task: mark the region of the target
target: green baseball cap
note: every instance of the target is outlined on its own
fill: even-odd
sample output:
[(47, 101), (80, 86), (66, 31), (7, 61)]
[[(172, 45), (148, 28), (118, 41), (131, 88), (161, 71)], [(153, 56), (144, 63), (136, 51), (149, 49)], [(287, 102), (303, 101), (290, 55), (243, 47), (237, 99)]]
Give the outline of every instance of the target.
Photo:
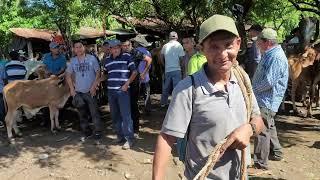
[(259, 36), (260, 40), (261, 39), (276, 40), (277, 38), (277, 32), (271, 28), (265, 28), (265, 30), (264, 28)]
[(199, 43), (202, 43), (204, 39), (205, 39), (211, 34), (217, 31), (218, 31), (222, 30), (227, 31), (237, 36), (239, 36), (239, 34), (234, 21), (233, 19), (227, 16), (219, 15), (217, 14), (212, 16), (203, 22), (200, 27), (199, 39)]

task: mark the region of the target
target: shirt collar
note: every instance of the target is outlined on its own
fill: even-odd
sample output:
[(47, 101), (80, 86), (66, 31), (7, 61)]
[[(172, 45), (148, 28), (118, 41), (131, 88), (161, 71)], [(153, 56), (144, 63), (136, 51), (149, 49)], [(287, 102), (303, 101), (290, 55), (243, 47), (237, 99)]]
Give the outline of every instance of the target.
[(265, 55), (267, 55), (280, 48), (280, 45), (277, 45), (271, 48), (266, 51), (265, 50)]
[(52, 59), (56, 59), (60, 58), (61, 54), (59, 53), (56, 58), (53, 58), (53, 55), (50, 51), (50, 57), (51, 55)]
[[(207, 64), (206, 62), (202, 67), (199, 73), (199, 80), (201, 83), (201, 87), (204, 94), (211, 94), (221, 91), (219, 90), (218, 90), (214, 83), (213, 85), (208, 78), (205, 71), (205, 66), (206, 68)], [(237, 84), (238, 82), (238, 81), (235, 76), (233, 72), (231, 70), (231, 75), (228, 84), (229, 86), (229, 83), (233, 84)]]

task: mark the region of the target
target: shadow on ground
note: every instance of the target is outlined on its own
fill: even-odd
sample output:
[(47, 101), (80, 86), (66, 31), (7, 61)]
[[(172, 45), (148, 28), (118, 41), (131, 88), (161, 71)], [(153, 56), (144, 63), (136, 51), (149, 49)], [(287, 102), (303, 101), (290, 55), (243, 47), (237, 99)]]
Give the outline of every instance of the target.
[[(40, 124), (43, 118), (37, 116), (33, 121), (27, 121), (22, 124), (20, 128), (23, 134), (23, 138), (16, 138), (16, 145), (11, 145), (7, 143), (7, 134), (4, 128), (0, 129), (0, 168), (9, 168), (12, 163), (18, 159), (22, 152), (29, 152), (33, 154), (37, 160), (39, 155), (44, 153), (49, 155), (48, 166), (53, 167), (59, 167), (59, 159), (61, 159), (59, 154), (62, 150), (75, 149), (83, 153), (85, 158), (95, 162), (110, 160), (110, 162), (117, 161), (121, 161), (121, 155), (109, 151), (109, 146), (115, 145), (110, 137), (114, 135), (109, 110), (103, 110), (109, 108), (102, 108), (101, 115), (104, 124), (105, 134), (100, 145), (95, 145), (93, 140), (89, 140), (84, 142), (80, 142), (81, 133), (79, 130), (79, 124), (78, 115), (75, 109), (68, 107), (63, 110), (60, 114), (60, 122), (63, 130), (54, 135), (50, 131), (50, 125), (43, 127)], [(154, 147), (157, 135), (154, 130), (159, 131), (163, 118), (165, 112), (158, 109), (159, 108), (155, 106), (150, 116), (146, 116), (142, 115), (142, 120), (141, 124), (143, 127), (140, 132), (139, 136), (132, 150), (139, 152), (143, 152), (152, 155), (154, 151)], [(109, 167), (111, 164), (104, 164), (102, 168), (113, 170), (115, 170), (115, 167)], [(38, 160), (33, 163), (42, 167), (42, 164)], [(68, 158), (72, 159), (72, 153)], [(48, 124), (50, 124), (49, 120), (47, 118)]]

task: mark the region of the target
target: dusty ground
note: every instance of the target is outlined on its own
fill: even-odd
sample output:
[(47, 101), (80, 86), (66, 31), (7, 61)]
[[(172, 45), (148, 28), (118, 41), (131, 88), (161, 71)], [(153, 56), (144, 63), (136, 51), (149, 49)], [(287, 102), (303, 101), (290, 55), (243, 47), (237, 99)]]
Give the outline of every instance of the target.
[[(150, 116), (143, 116), (141, 132), (134, 149), (125, 151), (111, 142), (115, 137), (111, 130), (111, 125), (108, 106), (102, 107), (104, 121), (106, 129), (102, 144), (97, 146), (90, 140), (83, 143), (79, 141), (80, 134), (77, 125), (77, 114), (70, 108), (64, 111), (61, 116), (62, 124), (65, 130), (55, 135), (51, 134), (48, 128), (38, 126), (39, 120), (28, 122), (25, 126), (21, 128), (24, 134), (23, 138), (18, 138), (16, 146), (10, 146), (5, 142), (6, 133), (4, 129), (0, 129), (0, 180), (22, 180), (55, 179), (59, 180), (105, 179), (115, 180), (128, 179), (139, 179), (146, 180), (151, 179), (152, 162), (152, 157), (157, 134), (158, 134), (165, 112), (161, 110), (155, 105)], [(277, 123), (280, 140), (284, 148), (284, 160), (280, 162), (270, 162), (270, 166), (272, 173), (259, 177), (255, 177), (251, 179), (320, 179), (320, 119), (320, 115), (316, 114), (316, 119), (305, 119), (292, 116), (280, 115)], [(172, 158), (169, 165), (167, 175), (167, 180), (176, 180), (180, 179), (179, 175), (184, 168)], [(39, 155), (44, 153), (49, 155), (48, 162), (39, 162)], [(153, 103), (158, 104), (158, 96), (153, 96)]]

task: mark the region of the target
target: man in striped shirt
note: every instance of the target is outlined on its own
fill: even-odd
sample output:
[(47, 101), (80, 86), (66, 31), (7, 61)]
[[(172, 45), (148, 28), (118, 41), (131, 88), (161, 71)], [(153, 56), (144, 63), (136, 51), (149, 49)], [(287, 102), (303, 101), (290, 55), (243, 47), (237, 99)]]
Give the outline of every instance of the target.
[(126, 53), (121, 53), (121, 42), (115, 39), (109, 41), (110, 51), (111, 55), (106, 59), (106, 63), (104, 67), (104, 72), (107, 76), (107, 81), (108, 95), (113, 124), (116, 130), (117, 134), (117, 143), (123, 143), (125, 144), (121, 147), (126, 150), (131, 148), (133, 144), (134, 135), (133, 130), (133, 122), (131, 117), (130, 102), (130, 96), (128, 91), (130, 83), (134, 80), (137, 74), (136, 68), (134, 63), (130, 54)]
[(257, 136), (255, 140), (254, 157), (254, 164), (257, 171), (262, 171), (268, 168), (267, 163), (269, 158), (273, 160), (281, 160), (282, 158), (281, 146), (278, 139), (274, 120), (275, 114), (276, 114), (284, 96), (287, 86), (289, 76), (288, 61), (284, 52), (280, 45), (277, 44), (277, 32), (270, 28), (265, 28), (258, 37), (258, 46), (262, 54), (262, 58), (253, 77), (253, 90), (257, 100), (266, 128), (261, 134)]
[[(12, 51), (9, 53), (10, 59), (10, 60), (5, 66), (5, 84), (8, 83), (12, 82), (16, 80), (24, 80), (26, 76), (27, 72), (27, 70), (24, 64), (22, 64), (24, 63), (19, 61), (20, 57), (20, 54), (16, 51)], [(22, 110), (19, 109), (17, 112), (16, 119), (17, 122), (21, 122), (22, 120)]]
[(9, 55), (11, 60), (5, 65), (6, 78), (8, 82), (9, 83), (15, 80), (24, 80), (27, 73), (27, 72), (26, 68), (24, 64), (18, 60), (20, 55), (19, 54), (17, 51), (13, 51), (9, 53)]

